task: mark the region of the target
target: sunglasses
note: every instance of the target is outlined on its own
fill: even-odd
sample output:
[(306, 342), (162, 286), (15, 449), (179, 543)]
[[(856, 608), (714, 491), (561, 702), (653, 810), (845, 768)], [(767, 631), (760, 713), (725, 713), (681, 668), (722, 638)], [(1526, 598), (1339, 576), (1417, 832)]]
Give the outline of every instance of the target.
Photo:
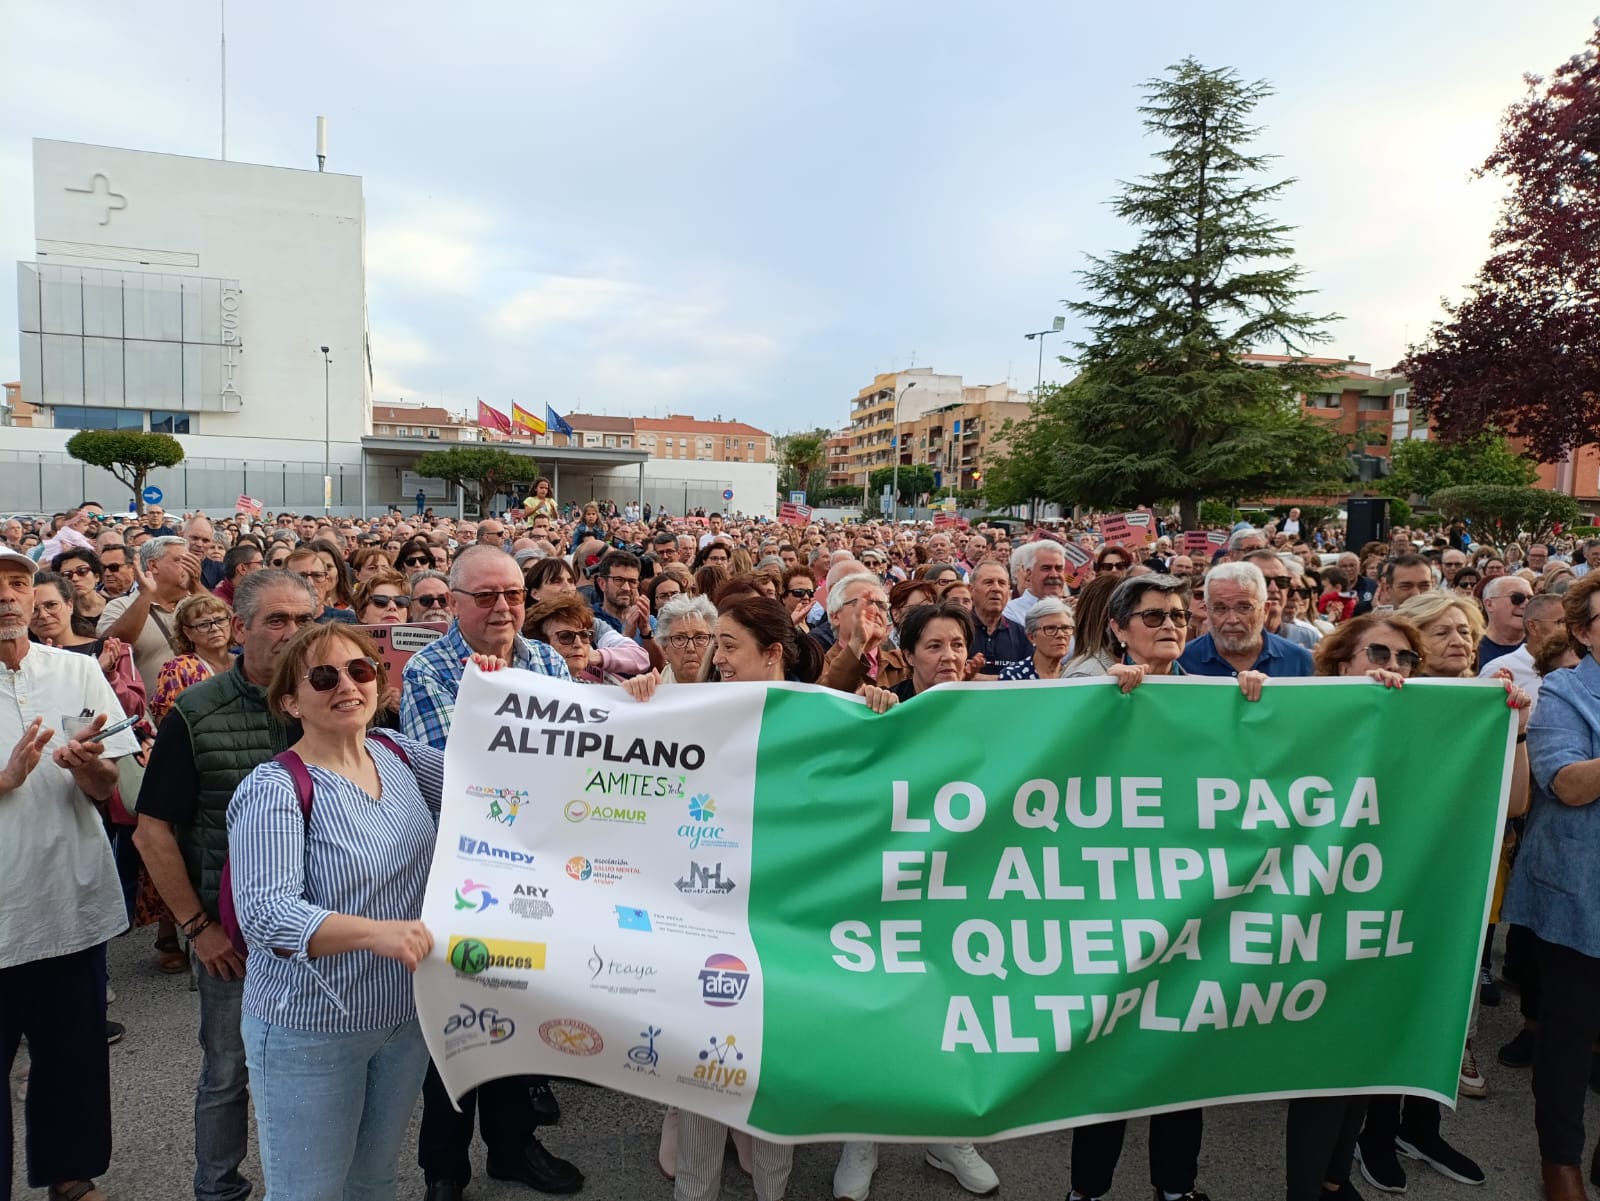
[(372, 659), (365, 657), (350, 659), (343, 667), (336, 665), (320, 665), (310, 668), (303, 677), (316, 692), (328, 692), (337, 687), (341, 673), (348, 675), (352, 682), (358, 685), (370, 684), (376, 680), (379, 672), (379, 665)]
[(1177, 628), (1187, 628), (1191, 615), (1189, 610), (1183, 609), (1172, 610), (1166, 609), (1148, 609), (1132, 613), (1130, 617), (1139, 619), (1148, 629), (1160, 629), (1169, 618)]
[(433, 559), (429, 556), (414, 555), (401, 560), (401, 566), (431, 566)]
[(786, 591), (788, 595), (797, 599), (810, 599), (814, 598), (816, 589), (796, 588), (792, 587)]
[(1515, 592), (1501, 596), (1496, 599), (1502, 599), (1509, 600), (1513, 606), (1519, 606), (1524, 604), (1531, 598), (1531, 594), (1520, 592)]
[(398, 596), (376, 595), (368, 598), (368, 604), (375, 605), (381, 609), (396, 608), (409, 608), (412, 598), (408, 596)]
[(444, 608), (448, 606), (449, 598), (446, 594), (412, 597), (412, 604), (422, 608)]
[(469, 592), (463, 589), (453, 589), (451, 591), (470, 596), (479, 608), (488, 609), (494, 606), (497, 598), (504, 598), (507, 605), (512, 607), (522, 604), (524, 600), (524, 591), (520, 588), (501, 590), (489, 590)]
[(1420, 664), (1420, 655), (1410, 650), (1401, 650), (1393, 653), (1388, 646), (1378, 644), (1370, 644), (1364, 648), (1368, 662), (1378, 667), (1388, 667), (1392, 658), (1402, 670), (1415, 671)]
[(594, 634), (586, 629), (578, 631), (559, 631), (551, 633), (551, 637), (555, 644), (565, 648), (569, 648), (580, 642), (586, 645), (593, 644)]
[(94, 574), (91, 568), (84, 567), (77, 569), (65, 569), (60, 573), (64, 578), (71, 579), (78, 579), (90, 576)]
[(280, 557), (269, 560), (269, 566), (273, 568), (283, 568), (286, 562), (286, 557)]

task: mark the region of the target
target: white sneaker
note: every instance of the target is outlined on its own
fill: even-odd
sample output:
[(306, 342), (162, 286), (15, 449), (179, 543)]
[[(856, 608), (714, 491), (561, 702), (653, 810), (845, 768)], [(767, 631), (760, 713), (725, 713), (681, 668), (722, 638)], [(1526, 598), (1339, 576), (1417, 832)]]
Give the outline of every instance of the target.
[(833, 1185), (833, 1195), (837, 1201), (868, 1201), (872, 1177), (878, 1163), (878, 1145), (874, 1142), (845, 1142), (842, 1148), (840, 1159), (835, 1171)]
[(979, 1154), (971, 1143), (948, 1144), (929, 1144), (926, 1148), (926, 1162), (932, 1167), (951, 1174), (964, 1189), (977, 1195), (985, 1196), (998, 1191), (1000, 1181), (992, 1168)]
[(1479, 1070), (1470, 1038), (1465, 1045), (1460, 1072), (1458, 1089), (1461, 1095), (1474, 1098), (1484, 1098), (1488, 1096), (1489, 1090), (1487, 1082)]

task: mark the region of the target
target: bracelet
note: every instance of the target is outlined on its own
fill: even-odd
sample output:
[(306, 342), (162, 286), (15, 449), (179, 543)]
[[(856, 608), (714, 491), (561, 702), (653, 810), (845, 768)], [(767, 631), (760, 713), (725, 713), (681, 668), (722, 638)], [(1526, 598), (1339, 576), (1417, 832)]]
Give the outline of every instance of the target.
[(192, 929), (187, 926), (183, 928), (184, 935), (191, 941), (197, 938), (200, 933), (209, 928), (214, 923), (202, 913), (202, 919), (200, 924), (196, 927)]
[(1518, 744), (1527, 742), (1527, 732), (1519, 732), (1516, 737), (1516, 741)]
[(185, 930), (205, 916), (206, 912), (203, 908), (199, 911), (188, 920), (178, 923), (180, 928)]

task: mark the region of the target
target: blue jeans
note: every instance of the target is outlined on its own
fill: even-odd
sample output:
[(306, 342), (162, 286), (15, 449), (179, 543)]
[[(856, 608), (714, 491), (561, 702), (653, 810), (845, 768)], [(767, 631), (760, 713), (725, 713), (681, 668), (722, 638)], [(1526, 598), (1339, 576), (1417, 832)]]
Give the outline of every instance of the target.
[(259, 1144), (268, 1197), (273, 1201), (394, 1201), (400, 1144), (422, 1087), (430, 1056), (416, 1020), (377, 1031), (349, 1033), (307, 1032), (271, 1025), (247, 1014), (241, 1019), (245, 1050), (254, 1087)]
[(243, 980), (226, 981), (211, 975), (190, 949), (191, 966), (196, 975), (201, 1017), (198, 1041), (202, 1049), (201, 1073), (195, 1096), (195, 1143), (196, 1165), (194, 1186), (196, 1201), (243, 1201), (251, 1192), (252, 1184), (238, 1170), (247, 1153), (248, 1131), (249, 1078), (240, 1027)]

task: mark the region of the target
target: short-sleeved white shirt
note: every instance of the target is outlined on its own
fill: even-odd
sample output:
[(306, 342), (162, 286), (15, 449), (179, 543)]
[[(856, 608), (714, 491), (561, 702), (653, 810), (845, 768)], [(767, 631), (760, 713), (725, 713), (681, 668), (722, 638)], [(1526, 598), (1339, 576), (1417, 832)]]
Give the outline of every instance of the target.
[[(102, 821), (93, 803), (78, 788), (69, 773), (53, 764), (51, 755), (71, 738), (63, 722), (104, 713), (112, 723), (122, 718), (122, 710), (95, 657), (31, 643), (16, 673), (0, 665), (0, 757), (7, 758), (29, 723), (38, 716), (55, 734), (32, 773), (18, 789), (0, 795), (0, 951), (0, 969), (77, 952), (102, 943), (126, 929), (128, 921), (116, 867)], [(132, 732), (125, 730), (108, 739), (106, 757), (118, 757), (138, 751)]]

